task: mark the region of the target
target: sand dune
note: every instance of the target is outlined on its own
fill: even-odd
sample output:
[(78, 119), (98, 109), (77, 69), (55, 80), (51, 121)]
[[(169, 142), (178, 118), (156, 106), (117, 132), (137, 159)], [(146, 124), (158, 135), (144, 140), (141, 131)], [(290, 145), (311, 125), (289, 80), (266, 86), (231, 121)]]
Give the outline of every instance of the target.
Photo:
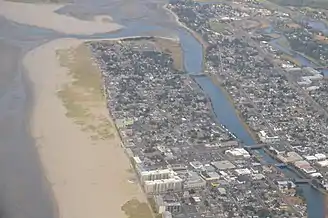
[[(92, 21), (79, 20), (79, 19), (72, 17), (55, 13), (55, 11), (59, 9), (65, 5), (45, 4), (35, 4), (23, 3), (11, 2), (0, 0), (0, 15), (1, 15), (8, 19), (18, 23), (23, 24), (31, 25), (43, 28), (51, 29), (62, 33), (71, 34), (89, 34), (102, 33), (114, 31), (118, 30), (123, 27), (115, 23), (111, 22), (111, 17), (107, 16), (101, 16), (102, 20), (97, 17)], [(108, 19), (103, 19), (105, 17)]]
[[(67, 85), (72, 84), (73, 78), (68, 73), (67, 69), (60, 66), (55, 50), (79, 46), (81, 41), (73, 39), (59, 39), (46, 44), (28, 53), (24, 60), (24, 64), (28, 71), (28, 75), (33, 87), (33, 92), (35, 100), (31, 120), (31, 131), (33, 136), (37, 141), (37, 147), (47, 178), (51, 183), (55, 198), (58, 204), (60, 218), (122, 218), (126, 216), (121, 209), (122, 205), (134, 198), (144, 201), (145, 199), (139, 186), (129, 181), (133, 175), (129, 170), (130, 166), (128, 160), (119, 144), (120, 142), (116, 136), (109, 138), (91, 138), (92, 134), (84, 129), (72, 118), (67, 115), (67, 109), (58, 95), (58, 91)], [(104, 101), (91, 110), (95, 117), (108, 115)]]

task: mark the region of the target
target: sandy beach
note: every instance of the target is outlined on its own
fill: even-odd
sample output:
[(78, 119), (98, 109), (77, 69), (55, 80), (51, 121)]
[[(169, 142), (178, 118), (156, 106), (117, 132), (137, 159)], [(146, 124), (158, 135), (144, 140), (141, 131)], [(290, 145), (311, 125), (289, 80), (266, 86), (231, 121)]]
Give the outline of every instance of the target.
[[(57, 49), (67, 49), (78, 46), (83, 42), (73, 39), (59, 39), (44, 45), (28, 53), (24, 60), (24, 65), (27, 69), (29, 78), (32, 84), (34, 97), (35, 100), (31, 120), (31, 129), (33, 137), (37, 140), (37, 148), (48, 180), (50, 181), (61, 218), (88, 218), (92, 217), (103, 218), (116, 217), (114, 218), (127, 217), (121, 209), (126, 202), (134, 198), (144, 201), (145, 199), (139, 186), (128, 181), (135, 175), (131, 174), (129, 160), (120, 146), (120, 142), (114, 130), (111, 138), (93, 138), (91, 133), (82, 129), (74, 120), (67, 115), (67, 110), (58, 96), (58, 91), (64, 86), (71, 83), (73, 79), (68, 73), (68, 69), (61, 67), (56, 53)], [(104, 116), (109, 120), (105, 102), (99, 102), (91, 109), (95, 117)]]
[[(23, 59), (23, 63), (31, 88), (33, 100), (29, 121), (30, 133), (35, 141), (35, 148), (39, 157), (44, 176), (49, 183), (53, 198), (53, 207), (58, 218), (136, 218), (130, 214), (141, 214), (138, 218), (145, 218), (151, 215), (145, 196), (137, 182), (129, 161), (120, 144), (121, 143), (106, 106), (106, 101), (103, 95), (101, 75), (96, 65), (92, 62), (90, 52), (81, 40), (66, 38), (51, 41), (29, 51)], [(89, 35), (115, 31), (122, 28), (106, 15), (96, 16), (93, 21), (87, 21), (55, 13), (54, 12), (65, 5), (43, 4), (31, 4), (11, 2), (0, 0), (0, 14), (10, 21), (53, 30), (65, 34), (80, 34)]]
[(26, 24), (39, 27), (44, 28), (50, 29), (55, 31), (67, 34), (87, 34), (104, 33), (118, 30), (122, 28), (119, 24), (113, 23), (111, 17), (106, 15), (98, 16), (92, 21), (79, 20), (79, 19), (72, 17), (55, 13), (55, 11), (63, 7), (65, 5), (53, 4), (36, 4), (24, 3), (12, 2), (0, 0), (0, 15), (1, 15), (8, 19), (21, 24)]

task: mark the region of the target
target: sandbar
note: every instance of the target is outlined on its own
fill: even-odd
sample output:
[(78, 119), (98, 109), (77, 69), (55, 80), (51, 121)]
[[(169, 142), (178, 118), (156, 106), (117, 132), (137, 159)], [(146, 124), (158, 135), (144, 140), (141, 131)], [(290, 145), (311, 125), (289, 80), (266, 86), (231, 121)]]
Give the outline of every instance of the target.
[[(34, 99), (30, 123), (31, 133), (36, 141), (38, 151), (45, 174), (52, 187), (53, 194), (58, 206), (60, 218), (121, 218), (130, 217), (121, 208), (127, 202), (136, 199), (141, 202), (147, 202), (139, 184), (131, 182), (135, 177), (131, 169), (130, 163), (121, 146), (115, 129), (111, 129), (108, 137), (101, 135), (109, 132), (96, 133), (84, 128), (85, 123), (81, 124), (80, 120), (69, 114), (68, 107), (59, 94), (68, 87), (74, 87), (76, 77), (67, 68), (62, 66), (58, 57), (58, 51), (63, 51), (81, 46), (82, 41), (75, 39), (59, 39), (47, 43), (29, 52), (23, 60), (30, 81)], [(106, 118), (108, 122), (112, 122), (106, 107), (106, 101), (86, 103), (87, 107), (93, 107), (86, 111), (86, 115), (92, 113), (92, 125), (96, 125), (99, 117)], [(82, 85), (76, 92), (83, 93)], [(86, 89), (86, 96), (90, 93)], [(87, 118), (85, 122), (90, 122)], [(94, 138), (95, 134), (99, 136)]]
[(95, 19), (91, 21), (84, 20), (80, 20), (74, 17), (69, 16), (56, 13), (55, 12), (66, 5), (60, 4), (36, 4), (13, 2), (6, 1), (0, 0), (0, 15), (4, 16), (7, 19), (21, 24), (25, 24), (34, 26), (42, 28), (50, 29), (61, 33), (70, 34), (84, 34), (89, 35), (99, 33), (105, 33), (120, 30), (122, 26), (113, 22), (111, 17), (106, 15), (95, 17)]

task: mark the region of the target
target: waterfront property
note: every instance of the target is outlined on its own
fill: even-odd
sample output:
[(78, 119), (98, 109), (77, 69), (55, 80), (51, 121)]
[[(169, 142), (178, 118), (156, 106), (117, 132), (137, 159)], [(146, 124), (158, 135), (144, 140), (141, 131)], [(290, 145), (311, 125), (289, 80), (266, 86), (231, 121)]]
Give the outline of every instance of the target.
[[(326, 81), (321, 74), (322, 69), (316, 67), (316, 63), (325, 59), (326, 46), (321, 33), (315, 30), (306, 23), (295, 21), (292, 15), (287, 10), (281, 11), (269, 9), (273, 13), (268, 13), (264, 10), (267, 5), (254, 1), (246, 1), (222, 2), (218, 4), (203, 4), (191, 1), (179, 1), (173, 1), (168, 6), (191, 31), (202, 36), (207, 43), (206, 55), (204, 65), (204, 73), (212, 77), (217, 85), (223, 86), (229, 95), (240, 115), (260, 141), (270, 140), (274, 145), (264, 149), (270, 156), (279, 161), (287, 161), (293, 167), (289, 168), (297, 174), (292, 174), (287, 170), (283, 170), (286, 174), (295, 177), (306, 177), (305, 181), (309, 182), (323, 193), (328, 185), (325, 162), (312, 157), (326, 153), (327, 132), (326, 127), (328, 118), (326, 109), (325, 86)], [(302, 54), (302, 50), (296, 52), (289, 50), (295, 47), (295, 43), (302, 45), (299, 49), (303, 49), (311, 45), (314, 49), (307, 54)], [(311, 217), (322, 217), (320, 209), (311, 209)], [(244, 28), (246, 21), (261, 21), (262, 25), (255, 25)], [(214, 20), (225, 27), (219, 30), (212, 28)], [(277, 27), (286, 33), (284, 37), (281, 32), (276, 32)], [(311, 194), (310, 198), (315, 195), (320, 199), (320, 194)], [(311, 161), (302, 162), (310, 156)], [(291, 42), (294, 37), (299, 42)], [(309, 201), (310, 209), (314, 205)], [(298, 34), (302, 36), (299, 41)], [(295, 67), (298, 63), (299, 70)], [(289, 60), (284, 57), (288, 56)]]
[(287, 217), (302, 217), (306, 215), (306, 208), (303, 201), (296, 201), (291, 204), (289, 200), (295, 198), (296, 189), (292, 186), (287, 187), (288, 192), (278, 186), (278, 182), (288, 181), (279, 170), (273, 166), (258, 159), (255, 152), (250, 152), (240, 146), (228, 131), (216, 122), (215, 116), (212, 112), (207, 98), (200, 87), (186, 74), (174, 68), (172, 57), (159, 50), (151, 50), (153, 40), (123, 40), (115, 42), (98, 42), (89, 44), (101, 69), (105, 83), (104, 88), (107, 96), (108, 106), (115, 121), (124, 146), (138, 175), (144, 191), (151, 197), (155, 198), (157, 212), (163, 212), (163, 216), (182, 217), (237, 217), (260, 216)]

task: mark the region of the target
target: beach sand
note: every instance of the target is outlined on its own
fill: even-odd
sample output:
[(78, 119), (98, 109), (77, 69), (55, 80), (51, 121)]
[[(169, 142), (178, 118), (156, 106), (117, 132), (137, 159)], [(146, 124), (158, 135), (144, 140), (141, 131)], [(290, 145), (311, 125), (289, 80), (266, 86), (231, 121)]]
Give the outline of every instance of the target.
[[(74, 55), (82, 55), (72, 52), (77, 46), (84, 52), (88, 50), (81, 46), (81, 41), (74, 39), (59, 39), (43, 45), (29, 52), (24, 59), (24, 65), (28, 72), (28, 76), (32, 84), (34, 99), (30, 124), (32, 136), (36, 139), (38, 152), (45, 171), (45, 175), (51, 184), (61, 218), (114, 218), (133, 217), (125, 214), (121, 207), (132, 199), (138, 199), (137, 203), (147, 201), (138, 184), (129, 182), (135, 175), (131, 172), (129, 160), (120, 146), (120, 141), (109, 117), (104, 98), (100, 97), (90, 101), (90, 93), (94, 93), (89, 85), (79, 81), (77, 74), (62, 66), (72, 66), (74, 61)], [(108, 129), (98, 133), (94, 127), (103, 126), (101, 122), (105, 122)], [(64, 99), (69, 100), (75, 96), (74, 106), (67, 104)], [(84, 107), (82, 111), (76, 112), (78, 106)], [(81, 99), (83, 92), (88, 100)], [(66, 62), (62, 54), (66, 50)], [(90, 60), (88, 56), (78, 60)], [(95, 74), (90, 73), (90, 81)], [(75, 67), (75, 72), (80, 69)]]
[(58, 14), (55, 11), (63, 7), (65, 5), (53, 4), (36, 4), (24, 3), (12, 2), (0, 0), (0, 15), (4, 16), (6, 19), (11, 20), (18, 23), (23, 24), (31, 25), (43, 28), (54, 30), (61, 33), (70, 34), (87, 34), (104, 33), (118, 30), (122, 28), (120, 25), (112, 22), (112, 18), (109, 16), (98, 16), (92, 21), (80, 20), (76, 18), (64, 15)]

